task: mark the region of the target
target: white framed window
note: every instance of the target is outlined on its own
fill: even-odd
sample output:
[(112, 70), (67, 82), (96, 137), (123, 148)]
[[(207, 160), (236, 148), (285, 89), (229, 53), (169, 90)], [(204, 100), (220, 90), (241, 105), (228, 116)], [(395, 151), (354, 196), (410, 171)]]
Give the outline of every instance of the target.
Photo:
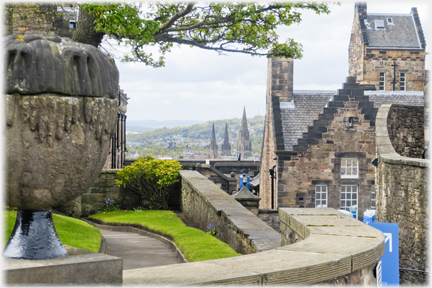
[(379, 77), (379, 90), (385, 91), (385, 72), (380, 72)]
[(375, 30), (385, 30), (384, 20), (375, 20)]
[(373, 185), (371, 185), (371, 209), (376, 209), (376, 199), (375, 186)]
[(406, 91), (406, 74), (405, 72), (401, 72), (400, 75), (400, 91)]
[(342, 211), (343, 210), (349, 211), (351, 206), (358, 205), (358, 186), (356, 185), (341, 185), (341, 195), (340, 200), (341, 198), (341, 203), (340, 207)]
[(387, 19), (387, 24), (390, 25), (394, 25), (393, 19), (390, 17), (385, 18)]
[(316, 185), (315, 188), (315, 207), (318, 208), (327, 208), (328, 202), (328, 192), (327, 185)]
[(358, 159), (354, 158), (342, 158), (341, 161), (341, 178), (358, 178), (358, 170), (359, 172), (358, 165)]

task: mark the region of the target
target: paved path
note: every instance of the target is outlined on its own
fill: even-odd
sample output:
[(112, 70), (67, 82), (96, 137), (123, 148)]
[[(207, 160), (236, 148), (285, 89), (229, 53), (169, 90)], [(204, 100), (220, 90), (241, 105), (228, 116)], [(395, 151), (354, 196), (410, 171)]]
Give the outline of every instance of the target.
[(175, 264), (180, 263), (175, 254), (167, 247), (164, 244), (157, 240), (147, 236), (143, 236), (136, 233), (122, 232), (100, 229), (101, 233), (107, 242), (107, 247), (106, 254), (119, 257), (123, 259), (123, 270), (164, 265)]

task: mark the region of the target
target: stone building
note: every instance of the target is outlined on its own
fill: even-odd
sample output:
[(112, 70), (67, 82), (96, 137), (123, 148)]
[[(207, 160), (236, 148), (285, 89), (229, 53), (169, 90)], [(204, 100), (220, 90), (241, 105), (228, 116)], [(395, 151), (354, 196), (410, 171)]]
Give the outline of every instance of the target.
[(8, 3), (5, 8), (6, 12), (5, 23), (6, 29), (6, 34), (11, 35), (23, 36), (32, 35), (55, 36), (66, 37), (70, 38), (76, 27), (79, 9), (73, 5), (61, 5), (45, 3), (35, 4), (37, 3)]
[[(262, 152), (262, 164), (260, 173), (260, 208), (290, 207), (294, 208), (325, 207), (348, 210), (352, 206), (357, 205), (359, 219), (362, 219), (364, 210), (372, 208), (374, 190), (374, 167), (370, 162), (376, 156), (375, 139), (375, 117), (379, 106), (384, 103), (403, 104), (417, 106), (423, 106), (424, 101), (423, 92), (415, 91), (398, 92), (384, 91), (363, 91), (370, 86), (356, 83), (356, 77), (348, 77), (342, 88), (336, 92), (326, 91), (303, 91), (297, 94), (292, 90), (293, 59), (269, 58), (266, 120)], [(270, 170), (274, 168), (276, 179), (270, 178)]]
[(426, 43), (418, 13), (416, 8), (412, 8), (410, 14), (405, 14), (367, 13), (367, 3), (355, 3), (355, 13), (350, 42), (349, 47), (349, 76), (356, 77), (357, 83), (374, 85), (376, 90), (393, 91), (422, 91), (426, 82), (425, 67)]
[(229, 137), (227, 125), (226, 123), (224, 138), (224, 140), (221, 147), (221, 156), (231, 156), (231, 146), (229, 141)]
[(244, 106), (243, 119), (242, 117), (241, 129), (239, 133), (239, 139), (237, 143), (237, 153), (241, 153), (241, 157), (244, 158), (251, 157), (252, 155), (252, 150), (251, 141), (249, 141), (249, 133), (248, 129), (247, 122), (245, 107)]
[(109, 154), (104, 166), (104, 169), (120, 169), (125, 167), (125, 159), (127, 150), (126, 145), (126, 116), (128, 100), (127, 95), (123, 90), (124, 89), (119, 89), (118, 96), (118, 117), (115, 132), (111, 139), (111, 145)]
[(208, 158), (213, 159), (217, 159), (218, 155), (218, 148), (216, 140), (214, 124), (213, 122), (211, 136), (209, 147)]

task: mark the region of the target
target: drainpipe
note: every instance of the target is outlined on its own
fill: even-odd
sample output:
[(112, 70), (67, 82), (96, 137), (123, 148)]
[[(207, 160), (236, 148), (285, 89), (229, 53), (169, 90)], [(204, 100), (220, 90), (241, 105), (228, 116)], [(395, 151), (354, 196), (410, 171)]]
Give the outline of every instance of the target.
[(276, 178), (275, 175), (275, 171), (276, 165), (275, 165), (270, 169), (269, 169), (271, 180), (271, 209), (274, 209), (274, 179)]

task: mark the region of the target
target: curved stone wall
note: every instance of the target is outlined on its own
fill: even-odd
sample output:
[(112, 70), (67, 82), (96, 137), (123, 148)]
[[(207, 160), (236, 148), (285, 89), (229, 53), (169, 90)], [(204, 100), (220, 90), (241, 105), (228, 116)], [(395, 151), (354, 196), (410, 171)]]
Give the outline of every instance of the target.
[[(400, 275), (400, 283), (409, 285), (426, 283), (426, 274), (403, 269), (410, 269), (424, 271), (428, 270), (427, 262), (428, 216), (427, 209), (428, 197), (427, 182), (428, 176), (429, 160), (405, 157), (397, 153), (393, 146), (388, 128), (388, 121), (394, 106), (388, 104), (382, 104), (378, 111), (376, 119), (376, 142), (379, 161), (375, 176), (376, 198), (376, 222), (399, 223), (399, 257)], [(411, 119), (401, 118), (399, 122), (407, 122)]]
[[(184, 285), (271, 285), (350, 284), (377, 285), (372, 270), (384, 252), (384, 235), (379, 231), (357, 220), (329, 208), (293, 209), (279, 209), (279, 216), (281, 220), (282, 242), (285, 246), (264, 251), (236, 257), (215, 260), (129, 270), (123, 271), (123, 285), (169, 285), (173, 286)], [(242, 207), (235, 207), (232, 203), (234, 199), (196, 171), (182, 171), (182, 199), (188, 198), (187, 203), (188, 209), (200, 211), (192, 215), (198, 223), (204, 218), (206, 223), (215, 219), (225, 219), (216, 227), (220, 233), (231, 233), (222, 229), (232, 230), (249, 238), (258, 218), (239, 217), (239, 215), (253, 214)], [(290, 233), (297, 235), (298, 242), (289, 246)], [(254, 234), (260, 237), (264, 241), (265, 235)], [(207, 205), (207, 209), (201, 208)]]

